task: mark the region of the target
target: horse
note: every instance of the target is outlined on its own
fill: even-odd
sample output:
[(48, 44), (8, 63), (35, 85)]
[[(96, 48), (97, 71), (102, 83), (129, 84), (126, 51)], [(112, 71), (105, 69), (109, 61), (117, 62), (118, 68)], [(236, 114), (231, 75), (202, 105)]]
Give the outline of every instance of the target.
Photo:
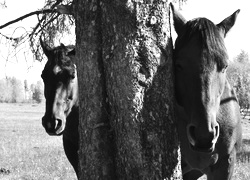
[(77, 73), (75, 63), (74, 65), (75, 50), (75, 46), (64, 46), (62, 43), (60, 46), (53, 48), (50, 47), (46, 44), (40, 39), (40, 43), (44, 53), (47, 57), (48, 61), (46, 63), (41, 75), (44, 83), (44, 94), (46, 101), (45, 115), (42, 118), (42, 124), (48, 134), (54, 136), (63, 136), (63, 145), (65, 153), (69, 161), (73, 167), (78, 176), (78, 151), (79, 147), (78, 143), (79, 139), (78, 131), (79, 117), (78, 87)]
[(238, 14), (240, 10), (235, 11), (234, 13), (216, 25), (207, 18), (198, 18), (188, 21), (178, 12), (172, 4), (170, 4), (173, 16), (174, 28), (177, 34), (173, 52), (176, 106), (176, 114), (179, 139), (180, 139), (181, 159), (182, 174), (184, 180), (195, 180), (205, 174), (208, 180), (230, 180), (233, 174), (234, 164), (236, 160), (236, 151), (241, 147), (242, 133), (240, 110), (235, 92), (228, 82), (226, 75), (226, 70), (229, 63), (227, 51), (225, 46), (224, 39), (229, 31), (235, 23)]

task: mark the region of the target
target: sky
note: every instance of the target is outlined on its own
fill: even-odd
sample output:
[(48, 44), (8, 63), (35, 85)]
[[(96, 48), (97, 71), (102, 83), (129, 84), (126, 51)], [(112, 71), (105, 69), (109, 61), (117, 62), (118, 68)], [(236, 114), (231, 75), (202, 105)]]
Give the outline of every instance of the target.
[[(232, 59), (236, 56), (243, 50), (250, 53), (250, 25), (249, 21), (250, 13), (250, 0), (188, 0), (183, 5), (180, 11), (187, 20), (199, 17), (205, 17), (217, 24), (230, 15), (238, 9), (241, 10), (234, 26), (228, 34), (225, 40), (226, 45), (230, 59)], [(46, 62), (39, 62), (35, 60), (31, 52), (27, 51), (29, 45), (27, 44), (18, 49), (18, 53), (14, 53), (9, 50), (13, 49), (11, 44), (7, 43), (5, 39), (0, 34), (0, 80), (6, 76), (14, 76), (21, 80), (27, 80), (31, 83), (41, 80), (40, 75), (45, 63)], [(6, 1), (7, 8), (0, 8), (0, 26), (7, 22), (28, 13), (42, 8), (44, 4), (45, 0), (24, 0), (20, 1), (14, 0), (5, 0)], [(34, 16), (1, 30), (0, 33), (7, 35), (17, 36), (24, 31), (29, 31), (36, 25), (37, 21), (36, 15)], [(67, 41), (63, 44), (68, 45)], [(1, 0), (0, 1), (1, 2), (5, 1)]]

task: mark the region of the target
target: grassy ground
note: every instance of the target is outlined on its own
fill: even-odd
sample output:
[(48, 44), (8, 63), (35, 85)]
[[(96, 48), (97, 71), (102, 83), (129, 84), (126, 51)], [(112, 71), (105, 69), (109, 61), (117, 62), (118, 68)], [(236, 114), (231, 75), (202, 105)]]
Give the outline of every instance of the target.
[[(0, 180), (76, 180), (76, 176), (64, 153), (62, 145), (62, 141), (61, 137), (51, 137), (46, 134), (41, 124), (41, 118), (43, 115), (44, 109), (44, 105), (18, 104), (0, 104)], [(233, 180), (250, 180), (250, 120), (243, 120), (243, 142), (242, 151), (238, 153)], [(200, 180), (206, 179), (204, 176)]]
[(64, 153), (62, 145), (62, 137), (51, 137), (46, 134), (41, 124), (41, 118), (43, 115), (44, 109), (44, 105), (18, 104), (0, 104), (0, 179), (3, 180), (77, 180), (73, 169), (69, 163)]

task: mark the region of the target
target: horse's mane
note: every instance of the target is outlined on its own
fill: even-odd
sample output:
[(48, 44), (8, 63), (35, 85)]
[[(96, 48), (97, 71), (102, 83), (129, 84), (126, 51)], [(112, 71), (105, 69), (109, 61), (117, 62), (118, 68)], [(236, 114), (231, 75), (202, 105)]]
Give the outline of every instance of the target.
[(198, 35), (201, 47), (202, 59), (202, 63), (206, 68), (212, 68), (215, 62), (216, 63), (219, 71), (221, 70), (228, 65), (228, 57), (227, 53), (222, 36), (220, 34), (219, 29), (214, 23), (209, 20), (205, 18), (198, 18), (187, 22), (185, 26), (185, 30), (183, 31), (182, 35), (177, 38), (175, 46), (175, 50), (177, 51), (181, 48), (186, 45), (186, 44), (194, 35)]

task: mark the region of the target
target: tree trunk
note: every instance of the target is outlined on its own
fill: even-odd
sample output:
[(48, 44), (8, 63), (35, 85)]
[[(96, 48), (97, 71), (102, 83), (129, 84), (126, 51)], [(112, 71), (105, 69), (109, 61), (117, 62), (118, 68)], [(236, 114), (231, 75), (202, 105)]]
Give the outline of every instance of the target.
[(179, 144), (174, 118), (174, 100), (172, 62), (172, 44), (170, 36), (169, 13), (168, 2), (160, 0), (150, 1), (138, 1), (134, 0), (114, 1), (91, 0), (87, 1), (75, 0), (76, 34), (76, 45), (80, 100), (80, 123), (79, 127), (80, 139), (79, 161), (80, 179), (132, 179), (181, 179)]

